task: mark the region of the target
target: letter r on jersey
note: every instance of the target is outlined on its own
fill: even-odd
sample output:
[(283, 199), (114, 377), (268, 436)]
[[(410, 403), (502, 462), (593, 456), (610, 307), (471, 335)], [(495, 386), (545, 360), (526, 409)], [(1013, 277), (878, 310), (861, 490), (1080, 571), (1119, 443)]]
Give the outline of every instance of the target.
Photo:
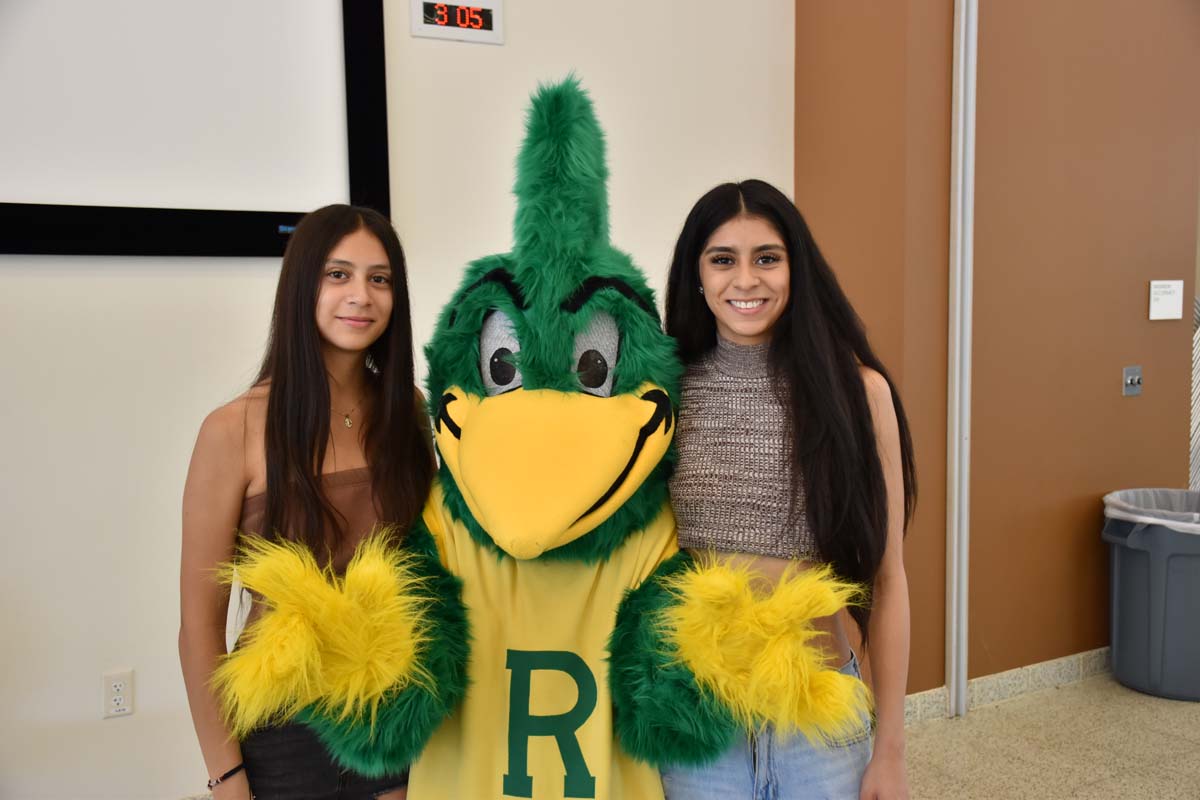
[[(509, 797), (532, 798), (532, 778), (528, 773), (528, 738), (535, 736), (554, 736), (565, 767), (564, 796), (568, 798), (595, 798), (595, 779), (588, 769), (576, 732), (590, 717), (597, 703), (597, 684), (594, 676), (580, 655), (567, 651), (522, 651), (509, 649), (507, 653), (506, 668), (511, 671), (508, 740), (508, 771), (503, 777), (503, 793)], [(551, 670), (564, 673), (572, 679), (578, 689), (578, 698), (573, 708), (563, 714), (551, 715), (533, 715), (530, 711), (531, 676), (534, 670)]]

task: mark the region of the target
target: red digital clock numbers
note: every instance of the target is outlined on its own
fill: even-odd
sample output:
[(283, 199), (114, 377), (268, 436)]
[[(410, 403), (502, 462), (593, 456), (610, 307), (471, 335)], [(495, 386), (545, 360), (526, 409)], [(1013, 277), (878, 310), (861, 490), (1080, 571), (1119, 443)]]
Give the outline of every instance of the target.
[(425, 24), (464, 29), (485, 30), (489, 31), (493, 30), (492, 10), (487, 8), (440, 3), (428, 3), (423, 3), (423, 14)]

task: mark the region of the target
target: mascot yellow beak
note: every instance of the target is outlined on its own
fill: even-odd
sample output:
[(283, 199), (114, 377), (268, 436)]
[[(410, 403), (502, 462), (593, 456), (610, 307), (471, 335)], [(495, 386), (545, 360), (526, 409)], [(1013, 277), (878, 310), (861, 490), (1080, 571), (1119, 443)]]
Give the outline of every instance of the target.
[(579, 393), (519, 389), (486, 398), (468, 394), (456, 386), (448, 389), (441, 399), (436, 438), (443, 462), (451, 472), (472, 514), (499, 547), (516, 559), (531, 559), (576, 539), (597, 527), (634, 493), (665, 454), (673, 434), (673, 413), (667, 393), (649, 382), (635, 392), (606, 398)]

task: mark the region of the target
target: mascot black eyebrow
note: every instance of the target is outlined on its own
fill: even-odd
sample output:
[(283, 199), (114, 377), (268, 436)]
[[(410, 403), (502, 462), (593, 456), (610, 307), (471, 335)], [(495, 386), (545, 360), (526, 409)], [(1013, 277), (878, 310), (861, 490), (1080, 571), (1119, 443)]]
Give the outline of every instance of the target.
[(303, 547), (260, 540), (243, 552), (234, 569), (270, 606), (216, 675), (230, 724), (240, 734), (270, 719), (297, 718), (313, 727), (339, 763), (370, 776), (392, 772), (411, 762), (413, 798), (662, 798), (658, 764), (700, 762), (718, 756), (739, 730), (766, 725), (823, 742), (854, 734), (869, 700), (864, 685), (824, 665), (811, 622), (855, 600), (856, 589), (819, 570), (790, 575), (765, 597), (755, 592), (750, 575), (727, 566), (697, 562), (678, 550), (667, 488), (680, 368), (673, 342), (662, 332), (650, 289), (629, 256), (609, 244), (604, 138), (587, 95), (573, 78), (538, 90), (528, 112), (526, 138), (517, 163), (514, 250), (472, 262), (427, 347), (431, 409), (442, 469), (423, 513), (398, 542), (384, 534), (365, 541), (343, 577), (321, 569)]

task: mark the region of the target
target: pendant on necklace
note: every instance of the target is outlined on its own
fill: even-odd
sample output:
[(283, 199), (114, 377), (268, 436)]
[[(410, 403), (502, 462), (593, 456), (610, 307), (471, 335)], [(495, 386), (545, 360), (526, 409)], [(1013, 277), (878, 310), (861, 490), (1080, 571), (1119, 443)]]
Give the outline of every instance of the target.
[(344, 423), (345, 427), (349, 429), (353, 427), (353, 423), (350, 415), (348, 413), (344, 415)]

